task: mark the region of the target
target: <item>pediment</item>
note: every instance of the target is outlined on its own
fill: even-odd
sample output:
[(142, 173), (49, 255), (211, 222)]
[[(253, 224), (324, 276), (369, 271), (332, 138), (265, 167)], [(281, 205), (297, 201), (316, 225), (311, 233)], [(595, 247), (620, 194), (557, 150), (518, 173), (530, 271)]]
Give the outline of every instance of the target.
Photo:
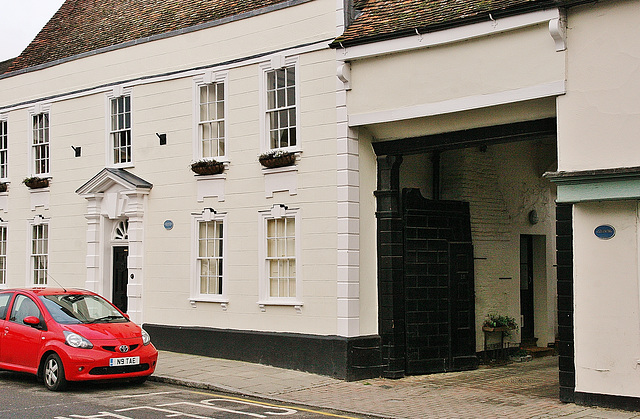
[(75, 191), (80, 195), (87, 195), (107, 192), (115, 186), (119, 186), (121, 189), (133, 191), (148, 191), (154, 186), (145, 180), (131, 173), (124, 169), (116, 168), (104, 168), (87, 182)]

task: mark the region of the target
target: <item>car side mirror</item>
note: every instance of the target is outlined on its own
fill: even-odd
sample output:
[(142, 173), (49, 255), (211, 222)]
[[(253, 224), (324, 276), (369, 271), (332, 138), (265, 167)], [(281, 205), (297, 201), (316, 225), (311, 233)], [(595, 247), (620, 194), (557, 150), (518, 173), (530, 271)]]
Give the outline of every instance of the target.
[(23, 319), (23, 323), (29, 325), (33, 327), (36, 327), (40, 325), (40, 321), (38, 317), (32, 316), (28, 316)]
[(126, 313), (123, 313), (123, 316), (128, 320), (130, 320), (130, 316)]

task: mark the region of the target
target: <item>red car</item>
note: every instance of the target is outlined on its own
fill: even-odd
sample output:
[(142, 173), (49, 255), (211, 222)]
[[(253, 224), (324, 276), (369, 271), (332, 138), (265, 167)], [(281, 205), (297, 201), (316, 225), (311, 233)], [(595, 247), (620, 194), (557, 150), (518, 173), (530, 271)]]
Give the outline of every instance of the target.
[(103, 380), (110, 379), (127, 379), (142, 383), (155, 371), (158, 353), (151, 343), (148, 334), (108, 301), (93, 292), (74, 289), (33, 288), (29, 289), (10, 289), (0, 290), (0, 369), (32, 373), (43, 379), (45, 385), (50, 391), (62, 390), (69, 381)]

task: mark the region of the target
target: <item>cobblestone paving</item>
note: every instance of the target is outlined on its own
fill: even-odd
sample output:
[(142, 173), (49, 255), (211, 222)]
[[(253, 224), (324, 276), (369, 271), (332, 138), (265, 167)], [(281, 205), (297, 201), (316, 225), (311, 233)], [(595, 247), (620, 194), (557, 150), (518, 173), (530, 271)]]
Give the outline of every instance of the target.
[(640, 418), (638, 413), (592, 408), (562, 403), (558, 400), (558, 374), (557, 357), (547, 357), (524, 363), (516, 363), (498, 367), (484, 368), (472, 371), (407, 377), (399, 380), (375, 379), (356, 382), (341, 382), (319, 387), (283, 393), (279, 396), (293, 401), (361, 413), (372, 414), (387, 418), (587, 418)]
[(483, 367), (473, 371), (415, 376), (394, 380), (380, 378), (353, 382), (347, 382), (317, 375), (256, 364), (194, 356), (161, 351), (159, 364), (153, 379), (179, 384), (266, 398), (282, 402), (298, 403), (321, 408), (327, 408), (385, 418), (421, 419), (440, 418), (483, 418), (545, 419), (560, 418), (640, 419), (640, 413), (609, 409), (593, 408), (562, 403), (558, 399), (558, 357), (541, 358), (526, 362), (493, 367)]

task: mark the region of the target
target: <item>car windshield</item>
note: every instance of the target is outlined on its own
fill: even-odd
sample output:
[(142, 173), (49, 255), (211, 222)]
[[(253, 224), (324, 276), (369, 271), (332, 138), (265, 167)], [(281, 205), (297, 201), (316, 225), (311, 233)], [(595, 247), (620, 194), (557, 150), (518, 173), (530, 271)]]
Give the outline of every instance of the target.
[(123, 323), (129, 321), (108, 302), (99, 296), (83, 294), (59, 294), (57, 295), (43, 295), (39, 297), (55, 321), (61, 324), (98, 323)]

